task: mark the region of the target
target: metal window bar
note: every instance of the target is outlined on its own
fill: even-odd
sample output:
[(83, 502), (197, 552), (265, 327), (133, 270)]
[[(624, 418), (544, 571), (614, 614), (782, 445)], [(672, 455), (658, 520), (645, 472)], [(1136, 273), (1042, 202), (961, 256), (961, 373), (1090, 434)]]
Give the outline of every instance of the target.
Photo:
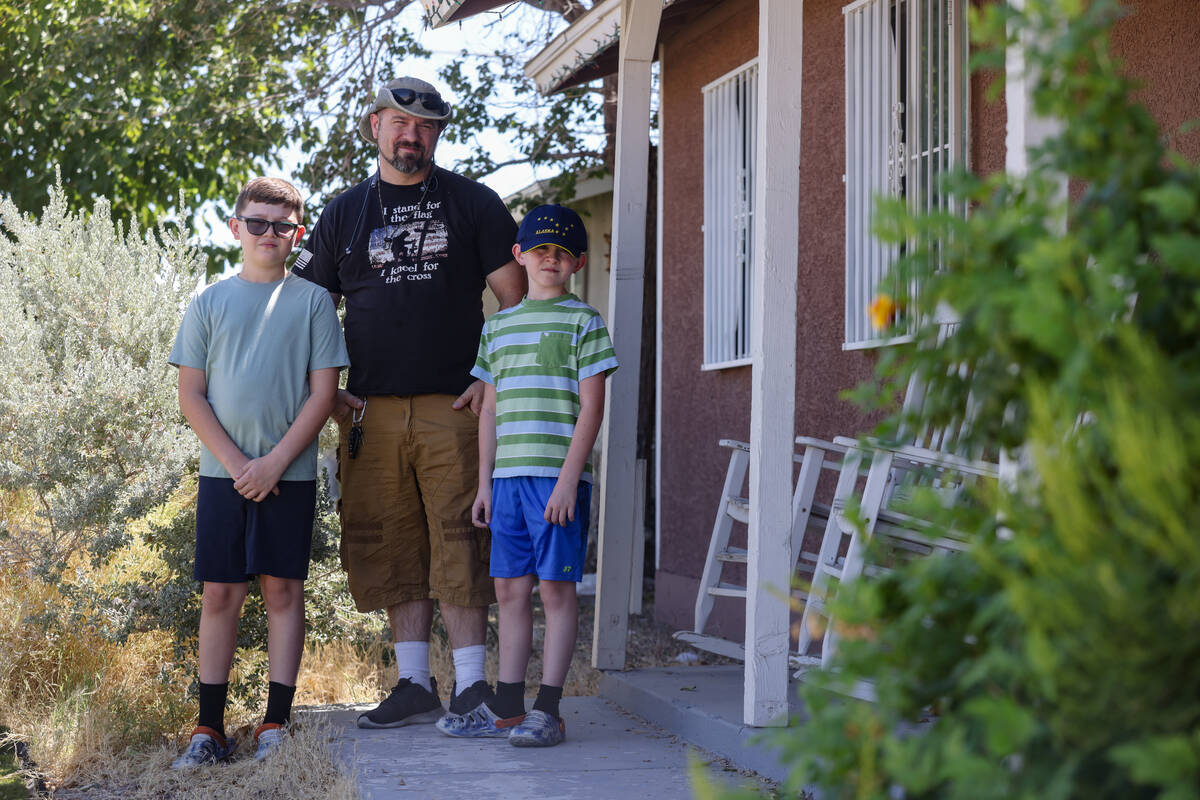
[(716, 368), (746, 363), (750, 353), (751, 286), (754, 257), (753, 241), (758, 79), (756, 60), (704, 86), (704, 281), (704, 368)]
[[(872, 236), (870, 216), (874, 195), (903, 196), (911, 212), (951, 211), (951, 203), (939, 186), (940, 177), (967, 159), (966, 115), (968, 86), (965, 79), (966, 39), (962, 0), (859, 0), (843, 8), (845, 25), (846, 231), (845, 347), (850, 349), (887, 343), (871, 330), (867, 307), (879, 292), (896, 293), (887, 286), (888, 273), (903, 248), (883, 245)], [(901, 326), (911, 323), (900, 310), (897, 321)], [(961, 203), (952, 208), (957, 213), (966, 213)], [(933, 242), (937, 254), (941, 243)]]

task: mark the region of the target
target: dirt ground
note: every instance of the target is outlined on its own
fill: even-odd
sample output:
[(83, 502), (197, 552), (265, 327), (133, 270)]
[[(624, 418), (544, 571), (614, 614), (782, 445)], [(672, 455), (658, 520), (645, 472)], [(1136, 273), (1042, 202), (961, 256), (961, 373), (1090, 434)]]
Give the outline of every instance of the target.
[[(653, 583), (648, 581), (644, 591), (643, 614), (629, 616), (626, 658), (627, 669), (681, 665), (677, 657), (685, 653), (695, 654), (690, 664), (706, 664), (731, 663), (728, 659), (693, 649), (672, 637), (675, 628), (653, 621)], [(564, 691), (564, 695), (594, 695), (599, 693), (600, 671), (591, 668), (592, 642), (594, 623), (594, 596), (581, 596), (579, 600), (580, 617), (575, 656)], [(539, 606), (535, 606), (535, 651), (544, 621)], [(535, 653), (534, 660), (538, 661), (535, 672), (532, 663), (528, 677), (540, 674), (540, 657)]]

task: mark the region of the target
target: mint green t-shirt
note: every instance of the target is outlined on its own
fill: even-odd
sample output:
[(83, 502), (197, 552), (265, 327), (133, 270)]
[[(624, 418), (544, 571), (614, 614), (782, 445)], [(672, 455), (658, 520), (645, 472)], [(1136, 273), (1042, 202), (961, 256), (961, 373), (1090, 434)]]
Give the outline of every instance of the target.
[[(600, 313), (571, 293), (547, 300), (524, 300), (516, 306), (495, 313), (484, 325), (473, 376), (497, 386), (497, 448), (493, 477), (502, 478), (526, 476), (557, 477), (566, 458), (580, 410), (579, 381), (597, 374), (610, 375), (618, 366), (609, 334)], [(592, 483), (590, 462), (586, 465), (580, 481)]]
[[(285, 435), (309, 397), (308, 374), (317, 369), (346, 367), (349, 361), (337, 315), (326, 289), (290, 274), (272, 283), (254, 283), (235, 275), (205, 287), (187, 308), (168, 360), (173, 365), (205, 370), (208, 400), (220, 424), (246, 456), (253, 459), (267, 454)], [(280, 480), (313, 480), (316, 476), (317, 444), (316, 438), (286, 469)], [(231, 477), (211, 452), (201, 444), (200, 476), (221, 478)]]

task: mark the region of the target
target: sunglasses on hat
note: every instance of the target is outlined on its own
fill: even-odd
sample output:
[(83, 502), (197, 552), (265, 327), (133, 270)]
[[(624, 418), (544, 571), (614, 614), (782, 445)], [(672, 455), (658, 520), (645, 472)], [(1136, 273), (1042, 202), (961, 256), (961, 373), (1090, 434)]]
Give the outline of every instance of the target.
[(292, 235), (299, 226), (298, 224), (286, 221), (271, 221), (260, 218), (246, 217), (238, 215), (234, 218), (243, 222), (247, 231), (252, 235), (257, 236), (264, 235), (268, 229), (272, 229), (277, 237), (287, 238)]
[(393, 88), (389, 90), (394, 100), (401, 106), (408, 106), (418, 100), (423, 109), (440, 114), (448, 113), (448, 105), (437, 92), (418, 92), (409, 88)]

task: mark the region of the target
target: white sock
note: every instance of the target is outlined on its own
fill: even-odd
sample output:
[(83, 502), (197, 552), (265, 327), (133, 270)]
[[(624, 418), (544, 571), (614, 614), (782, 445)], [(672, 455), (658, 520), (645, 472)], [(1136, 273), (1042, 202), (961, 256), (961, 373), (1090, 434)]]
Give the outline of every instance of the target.
[(478, 681), (485, 680), (485, 664), (486, 648), (483, 644), (453, 649), (452, 653), (455, 667), (455, 672), (457, 691), (461, 692)]
[(394, 648), (398, 670), (398, 679), (408, 678), (412, 683), (420, 685), (427, 690), (432, 690), (430, 681), (429, 642), (425, 641), (407, 641), (394, 643)]

